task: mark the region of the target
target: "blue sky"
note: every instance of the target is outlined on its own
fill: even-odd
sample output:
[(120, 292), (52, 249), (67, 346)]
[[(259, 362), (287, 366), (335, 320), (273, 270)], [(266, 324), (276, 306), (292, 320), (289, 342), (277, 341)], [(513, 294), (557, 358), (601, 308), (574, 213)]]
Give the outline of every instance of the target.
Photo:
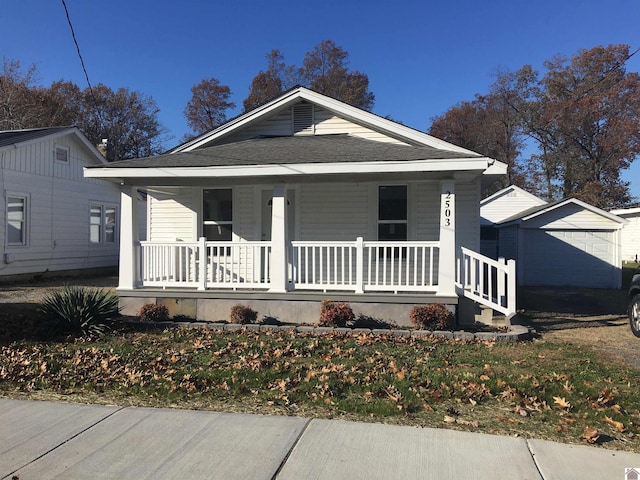
[[(460, 101), (473, 99), (475, 93), (486, 93), (498, 69), (516, 69), (527, 63), (540, 70), (543, 61), (557, 54), (572, 55), (582, 48), (619, 43), (629, 44), (633, 51), (640, 46), (640, 0), (528, 0), (467, 0), (429, 1), (327, 0), (320, 2), (279, 1), (129, 0), (65, 0), (92, 84), (103, 83), (114, 89), (123, 86), (151, 96), (161, 108), (159, 119), (168, 132), (167, 148), (179, 142), (188, 129), (182, 112), (191, 95), (190, 88), (204, 78), (215, 77), (231, 88), (237, 108), (230, 116), (239, 112), (254, 75), (266, 66), (264, 55), (278, 47), (288, 63), (300, 64), (305, 53), (324, 39), (331, 39), (349, 52), (350, 68), (367, 73), (376, 99), (373, 113), (393, 118), (421, 131), (428, 129), (431, 119)], [(0, 52), (4, 58), (21, 61), (23, 65), (37, 64), (41, 85), (63, 78), (86, 88), (86, 83), (60, 0), (1, 0)], [(623, 177), (632, 182), (632, 194), (640, 197), (640, 158)], [(627, 71), (640, 72), (640, 52), (627, 63)]]

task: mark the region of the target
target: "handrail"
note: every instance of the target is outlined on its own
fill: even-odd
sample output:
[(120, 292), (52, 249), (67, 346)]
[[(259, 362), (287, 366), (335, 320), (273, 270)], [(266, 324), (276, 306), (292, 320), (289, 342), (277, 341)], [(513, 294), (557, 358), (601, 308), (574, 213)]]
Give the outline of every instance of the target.
[(457, 259), (456, 278), (456, 289), (459, 294), (491, 308), (507, 316), (513, 316), (516, 312), (516, 283), (515, 260), (506, 260), (502, 259), (497, 261), (466, 248), (461, 247), (461, 256)]

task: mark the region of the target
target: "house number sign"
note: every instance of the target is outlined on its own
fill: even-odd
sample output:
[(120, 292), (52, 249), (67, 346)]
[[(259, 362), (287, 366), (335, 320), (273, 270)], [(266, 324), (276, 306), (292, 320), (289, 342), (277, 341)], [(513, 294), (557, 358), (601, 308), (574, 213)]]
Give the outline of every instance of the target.
[(442, 194), (441, 213), (441, 225), (447, 227), (454, 228), (454, 218), (455, 206), (454, 204), (455, 198), (451, 191), (447, 191)]

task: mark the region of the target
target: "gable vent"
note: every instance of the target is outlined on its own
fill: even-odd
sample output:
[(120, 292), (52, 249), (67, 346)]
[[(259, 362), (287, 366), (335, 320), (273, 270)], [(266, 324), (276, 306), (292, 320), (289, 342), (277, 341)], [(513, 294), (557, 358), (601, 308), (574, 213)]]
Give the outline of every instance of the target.
[(314, 135), (314, 117), (313, 104), (307, 103), (300, 103), (293, 106), (293, 131), (294, 135)]

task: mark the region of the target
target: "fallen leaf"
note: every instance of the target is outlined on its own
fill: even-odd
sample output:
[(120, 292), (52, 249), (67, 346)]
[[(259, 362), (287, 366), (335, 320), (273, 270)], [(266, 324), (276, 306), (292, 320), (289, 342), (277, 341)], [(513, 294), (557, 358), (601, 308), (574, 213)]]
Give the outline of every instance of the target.
[(554, 404), (555, 404), (562, 408), (567, 408), (568, 410), (571, 406), (569, 402), (568, 403), (564, 397), (560, 397), (554, 396)]
[(618, 432), (623, 432), (624, 430), (624, 425), (622, 422), (616, 421), (611, 418), (607, 416), (604, 416), (603, 420), (611, 425), (615, 427)]
[(593, 444), (594, 444), (599, 440), (600, 434), (597, 429), (589, 427), (586, 427), (584, 431), (582, 436), (588, 443)]
[(444, 422), (447, 423), (455, 423), (456, 421), (456, 419), (450, 416), (446, 415), (444, 417)]

